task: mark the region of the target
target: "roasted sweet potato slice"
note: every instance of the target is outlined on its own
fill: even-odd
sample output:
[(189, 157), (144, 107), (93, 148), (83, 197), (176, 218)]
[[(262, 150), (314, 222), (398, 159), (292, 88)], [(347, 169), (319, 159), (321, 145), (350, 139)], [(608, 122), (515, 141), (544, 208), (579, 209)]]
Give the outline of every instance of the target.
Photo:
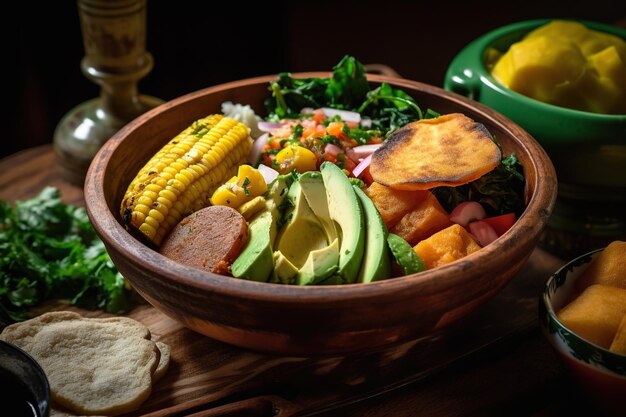
[(458, 186), (479, 178), (499, 165), (501, 158), (500, 150), (485, 127), (462, 114), (454, 113), (431, 119), (421, 120), (407, 125), (391, 134), (381, 147), (373, 154), (369, 172), (375, 181), (393, 188), (407, 190), (424, 190), (439, 186)]

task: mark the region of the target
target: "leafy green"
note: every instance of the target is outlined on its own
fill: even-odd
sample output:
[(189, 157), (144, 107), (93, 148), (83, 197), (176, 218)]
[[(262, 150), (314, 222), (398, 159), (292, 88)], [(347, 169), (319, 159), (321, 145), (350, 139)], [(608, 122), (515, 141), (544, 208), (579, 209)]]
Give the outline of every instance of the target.
[(522, 199), (524, 183), (523, 168), (513, 153), (502, 159), (500, 166), (469, 184), (453, 187), (438, 187), (431, 190), (445, 209), (449, 212), (460, 203), (467, 201), (476, 201), (482, 204), (489, 216), (504, 214), (513, 212), (519, 216), (523, 210), (524, 204)]
[(15, 206), (0, 200), (0, 319), (4, 324), (14, 321), (25, 320), (28, 316), (28, 310), (46, 300), (55, 298), (70, 299), (71, 303), (89, 309), (101, 308), (111, 312), (118, 312), (130, 307), (129, 291), (122, 276), (115, 268), (102, 242), (97, 236), (84, 209), (62, 203), (59, 190), (48, 186), (37, 196), (29, 200), (16, 202)]
[(276, 81), (270, 82), (270, 90), (273, 96), (268, 98), (265, 103), (268, 114), (268, 119), (275, 121), (286, 118), (301, 118), (300, 111), (306, 107), (314, 108), (327, 107), (358, 112), (372, 119), (372, 128), (382, 131), (386, 136), (392, 131), (410, 122), (424, 118), (439, 116), (436, 112), (429, 109), (424, 113), (412, 97), (402, 90), (394, 88), (387, 83), (383, 83), (372, 91), (366, 78), (365, 67), (353, 57), (346, 55), (333, 69), (332, 78), (317, 78), (295, 79), (288, 73), (281, 73)]
[(333, 69), (333, 74), (326, 89), (326, 95), (329, 107), (340, 109), (352, 110), (359, 106), (369, 91), (369, 85), (366, 78), (365, 67), (353, 57), (346, 55), (342, 59)]
[(278, 80), (274, 81), (270, 83), (270, 90), (272, 93), (272, 97), (267, 99), (265, 103), (269, 115), (268, 120), (279, 120), (285, 118), (298, 118), (300, 115), (300, 110), (306, 107), (318, 108), (323, 106), (327, 101), (326, 90), (330, 82), (329, 79), (314, 78), (300, 79), (293, 79), (289, 73), (284, 72), (279, 74)]

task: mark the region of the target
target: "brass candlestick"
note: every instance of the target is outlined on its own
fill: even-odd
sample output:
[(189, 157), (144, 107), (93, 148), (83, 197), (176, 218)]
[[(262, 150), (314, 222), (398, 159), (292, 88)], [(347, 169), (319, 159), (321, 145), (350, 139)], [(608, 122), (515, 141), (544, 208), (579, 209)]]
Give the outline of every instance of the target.
[(63, 117), (54, 132), (54, 148), (65, 177), (71, 183), (82, 185), (90, 162), (100, 148), (113, 134), (130, 121), (139, 115), (163, 102), (159, 99), (138, 94), (137, 82), (151, 71), (153, 64), (152, 56), (145, 49), (146, 27), (146, 0), (78, 0), (78, 8), (85, 53), (81, 63), (81, 69), (85, 76), (101, 86), (101, 92), (99, 97), (80, 104)]

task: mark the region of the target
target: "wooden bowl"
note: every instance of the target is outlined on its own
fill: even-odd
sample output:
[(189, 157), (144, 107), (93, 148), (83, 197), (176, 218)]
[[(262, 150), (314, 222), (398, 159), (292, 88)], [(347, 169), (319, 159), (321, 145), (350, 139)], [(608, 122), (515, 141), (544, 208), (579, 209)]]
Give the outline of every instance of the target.
[[(460, 112), (484, 124), (502, 145), (506, 153), (515, 152), (524, 167), (526, 209), (512, 228), (495, 242), (459, 261), (415, 275), (366, 284), (303, 287), (254, 282), (217, 275), (182, 265), (161, 255), (135, 239), (122, 225), (118, 210), (125, 190), (138, 171), (157, 150), (194, 120), (212, 113), (219, 113), (222, 101), (250, 104), (259, 114), (264, 114), (263, 100), (268, 97), (268, 84), (275, 76), (266, 76), (221, 85), (194, 92), (164, 104), (135, 119), (110, 139), (95, 156), (86, 177), (85, 200), (89, 217), (118, 269), (141, 295), (157, 309), (195, 331), (230, 344), (261, 351), (303, 356), (347, 353), (373, 349), (413, 339), (433, 331), (465, 315), (498, 292), (521, 268), (531, 253), (552, 210), (556, 193), (556, 180), (553, 166), (544, 151), (530, 135), (508, 119), (483, 105), (439, 88), (404, 79), (381, 76), (367, 76), (373, 86), (386, 82), (403, 89), (414, 97), (422, 108), (431, 108), (442, 113)], [(299, 77), (327, 77), (329, 73), (302, 73)]]

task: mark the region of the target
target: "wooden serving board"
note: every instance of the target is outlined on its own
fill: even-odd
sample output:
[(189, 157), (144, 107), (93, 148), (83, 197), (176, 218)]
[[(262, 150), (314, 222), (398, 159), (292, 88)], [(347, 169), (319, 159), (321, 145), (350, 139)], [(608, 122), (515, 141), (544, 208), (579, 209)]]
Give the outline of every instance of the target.
[[(521, 271), (498, 295), (487, 302), (466, 318), (435, 334), (386, 349), (345, 356), (310, 358), (274, 356), (258, 353), (228, 345), (195, 333), (145, 303), (124, 314), (148, 325), (154, 338), (171, 346), (171, 365), (165, 377), (156, 383), (150, 397), (139, 410), (128, 416), (163, 416), (176, 415), (213, 416), (285, 416), (318, 414), (405, 386), (459, 362), (469, 360), (473, 354), (488, 348), (507, 349), (536, 328), (538, 298), (546, 279), (564, 262), (537, 248)], [(59, 187), (65, 202), (82, 205), (82, 190), (64, 182), (50, 145), (23, 152), (0, 161), (0, 199), (14, 201), (31, 197), (48, 185)], [(75, 308), (62, 301), (55, 301), (42, 305), (38, 312), (67, 309), (92, 317), (107, 315), (100, 311), (87, 311)]]

